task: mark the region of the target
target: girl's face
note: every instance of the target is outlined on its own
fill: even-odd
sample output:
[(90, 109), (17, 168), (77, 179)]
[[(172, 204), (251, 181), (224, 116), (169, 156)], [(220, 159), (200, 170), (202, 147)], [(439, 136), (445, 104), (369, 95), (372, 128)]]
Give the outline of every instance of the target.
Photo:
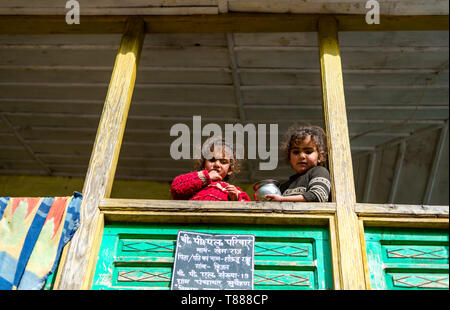
[(321, 162), (320, 159), (319, 153), (316, 146), (311, 139), (310, 134), (298, 145), (296, 145), (291, 148), (289, 156), (289, 160), (292, 167), (298, 174), (302, 174), (312, 168), (316, 166)]
[(214, 157), (210, 159), (206, 159), (204, 165), (206, 166), (204, 167), (209, 173), (212, 169), (213, 170), (217, 171), (222, 178), (223, 181), (227, 175), (231, 174), (231, 168), (230, 170), (231, 160), (227, 158), (225, 158), (225, 154), (221, 154), (225, 152), (214, 152)]

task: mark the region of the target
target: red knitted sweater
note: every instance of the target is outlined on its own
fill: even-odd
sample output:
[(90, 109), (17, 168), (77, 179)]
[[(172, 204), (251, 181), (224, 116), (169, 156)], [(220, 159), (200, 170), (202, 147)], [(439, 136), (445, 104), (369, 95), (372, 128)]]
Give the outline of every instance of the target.
[[(227, 191), (224, 188), (230, 184), (220, 181), (212, 181), (206, 169), (201, 171), (196, 171), (176, 177), (172, 183), (171, 188), (171, 192), (173, 199), (180, 200), (198, 200), (221, 201), (227, 201), (229, 200)], [(238, 197), (238, 201), (251, 201), (248, 195), (239, 188), (235, 187), (241, 192)]]

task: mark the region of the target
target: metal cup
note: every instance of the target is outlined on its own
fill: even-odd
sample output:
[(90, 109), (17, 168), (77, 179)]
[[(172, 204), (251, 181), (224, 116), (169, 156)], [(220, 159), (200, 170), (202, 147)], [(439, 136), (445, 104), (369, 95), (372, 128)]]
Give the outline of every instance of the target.
[(279, 188), (280, 183), (276, 180), (272, 179), (266, 179), (268, 180), (263, 180), (258, 182), (254, 184), (253, 188), (255, 192), (254, 195), (254, 199), (257, 201), (269, 201), (272, 199), (270, 198), (266, 198), (265, 195), (270, 194), (274, 194), (281, 195), (281, 192)]

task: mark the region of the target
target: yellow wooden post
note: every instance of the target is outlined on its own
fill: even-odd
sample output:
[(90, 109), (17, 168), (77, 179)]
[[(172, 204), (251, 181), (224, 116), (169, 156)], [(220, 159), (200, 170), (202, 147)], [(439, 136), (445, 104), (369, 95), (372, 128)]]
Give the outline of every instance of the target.
[(349, 136), (348, 132), (342, 72), (341, 61), (338, 40), (338, 27), (336, 19), (332, 17), (326, 16), (319, 19), (318, 30), (323, 100), (323, 108), (328, 142), (330, 171), (332, 179), (332, 196), (336, 204), (336, 233), (339, 252), (339, 276), (341, 284), (340, 289), (366, 289), (359, 233), (358, 219), (354, 209), (356, 200)]
[(129, 108), (134, 88), (138, 63), (144, 39), (144, 23), (142, 19), (133, 18), (128, 20), (116, 59), (94, 145), (83, 189), (83, 198), (81, 208), (81, 224), (69, 245), (65, 249), (62, 262), (56, 280), (55, 289), (90, 289), (103, 231), (103, 216), (98, 209), (101, 199), (109, 197), (111, 190), (128, 113)]

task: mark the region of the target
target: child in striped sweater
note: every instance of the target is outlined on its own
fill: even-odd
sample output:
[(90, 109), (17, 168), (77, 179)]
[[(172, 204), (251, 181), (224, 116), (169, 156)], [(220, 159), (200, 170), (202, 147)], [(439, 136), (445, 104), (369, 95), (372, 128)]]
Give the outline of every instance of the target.
[(202, 153), (201, 159), (196, 162), (196, 171), (181, 175), (175, 178), (171, 186), (171, 192), (173, 199), (180, 200), (198, 200), (221, 201), (250, 201), (249, 196), (239, 188), (233, 185), (228, 183), (231, 177), (236, 175), (239, 171), (238, 164), (233, 148), (223, 140), (210, 140), (206, 142), (207, 146), (206, 150), (209, 154)]
[(326, 202), (330, 201), (331, 186), (330, 181), (330, 174), (327, 168), (327, 154), (326, 135), (322, 128), (315, 126), (304, 126), (302, 127), (291, 127), (286, 134), (287, 138), (282, 148), (285, 152), (288, 161), (296, 174), (292, 175), (287, 182), (283, 183), (280, 187), (281, 195), (269, 194), (265, 196), (273, 201), (284, 202)]

